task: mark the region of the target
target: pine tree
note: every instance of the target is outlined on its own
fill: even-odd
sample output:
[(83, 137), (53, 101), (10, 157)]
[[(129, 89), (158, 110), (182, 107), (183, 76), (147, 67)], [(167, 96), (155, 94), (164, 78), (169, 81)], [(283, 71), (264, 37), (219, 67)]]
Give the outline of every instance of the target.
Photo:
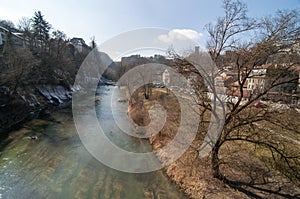
[(41, 48), (46, 47), (46, 44), (50, 36), (49, 37), (49, 32), (51, 28), (51, 25), (45, 20), (43, 14), (42, 16), (41, 11), (36, 11), (38, 12), (35, 12), (33, 17), (32, 19), (33, 25), (32, 23), (33, 29), (33, 31), (35, 39), (35, 47), (39, 47)]

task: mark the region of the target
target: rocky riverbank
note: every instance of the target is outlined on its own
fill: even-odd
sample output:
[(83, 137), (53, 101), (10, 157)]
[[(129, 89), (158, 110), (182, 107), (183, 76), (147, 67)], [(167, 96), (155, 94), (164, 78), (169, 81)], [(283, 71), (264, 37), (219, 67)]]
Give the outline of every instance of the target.
[[(67, 107), (71, 106), (72, 92), (81, 90), (71, 85), (66, 86), (61, 84), (38, 84), (40, 85), (28, 86), (18, 90), (17, 93), (11, 94), (11, 92), (8, 88), (4, 86), (0, 87), (0, 134), (4, 134), (21, 126), (26, 122), (32, 119), (36, 118), (51, 119), (49, 112), (50, 111)], [(101, 78), (99, 84), (100, 85), (112, 85), (115, 83), (105, 78)], [(89, 77), (85, 77), (88, 82)]]
[(48, 112), (54, 109), (61, 108), (67, 105), (71, 98), (73, 89), (72, 87), (66, 88), (60, 85), (38, 85), (33, 88), (24, 88), (24, 90), (20, 91), (16, 94), (12, 95), (9, 94), (9, 90), (5, 89), (5, 87), (2, 87), (0, 93), (1, 98), (0, 105), (0, 133), (6, 133), (21, 126), (25, 122), (31, 120), (31, 119), (40, 117), (45, 118), (49, 117)]

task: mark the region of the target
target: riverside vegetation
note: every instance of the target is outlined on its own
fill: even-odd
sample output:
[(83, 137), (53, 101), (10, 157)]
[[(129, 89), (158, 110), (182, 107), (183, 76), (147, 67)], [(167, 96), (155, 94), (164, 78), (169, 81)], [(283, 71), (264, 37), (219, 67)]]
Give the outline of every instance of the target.
[(1, 20), (0, 25), (2, 29), (6, 34), (4, 39), (4, 44), (0, 46), (0, 132), (8, 132), (28, 120), (39, 116), (44, 117), (47, 113), (48, 109), (54, 108), (70, 100), (72, 93), (76, 88), (72, 88), (76, 74), (81, 64), (90, 51), (96, 47), (94, 37), (89, 47), (82, 39), (78, 38), (69, 39), (62, 31), (54, 29), (51, 25), (45, 18), (40, 11), (36, 11), (31, 19), (24, 17), (20, 19), (17, 27), (11, 22), (7, 20)]
[[(207, 47), (209, 54), (219, 71), (219, 75), (231, 67), (230, 72), (235, 72), (234, 81), (225, 85), (228, 96), (234, 93), (237, 100), (229, 100), (227, 104), (228, 111), (225, 116), (225, 123), (220, 136), (214, 146), (210, 155), (205, 158), (199, 158), (198, 153), (209, 124), (209, 119), (214, 113), (207, 98), (207, 89), (204, 85), (204, 80), (188, 58), (179, 56), (176, 52), (170, 51), (170, 56), (174, 59), (165, 59), (163, 64), (168, 64), (186, 77), (192, 75), (196, 77), (190, 82), (195, 92), (193, 96), (201, 114), (197, 136), (193, 143), (180, 159), (165, 168), (165, 173), (192, 198), (295, 198), (300, 196), (299, 183), (300, 176), (299, 131), (299, 114), (297, 110), (299, 103), (285, 109), (263, 107), (258, 109), (252, 106), (258, 101), (263, 100), (269, 103), (285, 102), (281, 98), (275, 99), (271, 97), (276, 91), (281, 96), (290, 96), (293, 102), (294, 97), (299, 100), (299, 74), (295, 75), (300, 62), (299, 44), (300, 30), (299, 12), (297, 10), (279, 11), (272, 16), (268, 16), (261, 19), (253, 19), (247, 16), (247, 5), (239, 0), (223, 0), (224, 16), (217, 19), (215, 23), (210, 23), (206, 26), (209, 36)], [(7, 20), (0, 21), (0, 25), (7, 30), (5, 44), (0, 47), (0, 129), (1, 133), (10, 131), (26, 121), (35, 117), (46, 117), (48, 108), (60, 106), (70, 99), (74, 90), (73, 85), (76, 73), (82, 62), (87, 55), (96, 45), (93, 38), (89, 47), (79, 38), (68, 39), (62, 31), (54, 30), (50, 35), (51, 26), (40, 12), (36, 12), (31, 19), (22, 18), (17, 28)], [(129, 101), (129, 114), (138, 125), (145, 125), (149, 122), (148, 111), (152, 104), (159, 103), (165, 107), (168, 113), (167, 122), (161, 131), (149, 139), (155, 150), (169, 143), (174, 136), (179, 125), (180, 108), (177, 100), (170, 90), (163, 88), (155, 88), (151, 85), (146, 85), (135, 93), (130, 93), (131, 97)], [(268, 83), (263, 86), (252, 89), (252, 93), (246, 92), (247, 82), (254, 77), (253, 72), (263, 65), (269, 65)], [(23, 36), (22, 45), (16, 45), (13, 32), (20, 31)], [(130, 68), (118, 67), (116, 71), (118, 78)], [(158, 158), (163, 161), (165, 154), (157, 154)], [(284, 91), (278, 92), (278, 86)], [(213, 86), (212, 91), (219, 90)], [(49, 162), (50, 167), (56, 163)]]
[[(220, 154), (220, 158), (222, 162), (221, 168), (230, 182), (222, 182), (212, 176), (210, 157), (198, 158), (198, 151), (207, 132), (209, 122), (205, 123), (201, 122), (195, 139), (186, 152), (175, 162), (164, 168), (167, 175), (191, 198), (250, 198), (254, 197), (263, 198), (293, 198), (299, 194), (299, 178), (290, 179), (288, 175), (284, 175), (291, 170), (282, 159), (275, 163), (271, 153), (267, 150), (254, 144), (248, 144), (238, 141), (226, 144)], [(167, 120), (164, 126), (160, 132), (150, 137), (149, 141), (155, 151), (171, 142), (176, 134), (180, 123), (180, 107), (177, 97), (165, 88), (153, 88), (150, 99), (144, 99), (144, 89), (140, 88), (133, 95), (132, 103), (128, 110), (130, 116), (135, 123), (141, 126), (147, 125), (150, 121), (148, 112), (153, 104), (160, 104), (167, 110)], [(279, 115), (276, 114), (271, 116), (278, 119), (283, 117), (286, 122), (291, 122), (299, 126), (299, 113), (292, 110), (282, 110)], [(287, 142), (279, 136), (271, 138), (276, 142), (285, 143), (285, 146), (295, 153), (299, 152), (300, 147), (292, 142)], [(276, 133), (292, 136), (298, 141), (300, 136), (287, 130), (283, 134), (281, 128), (275, 128)], [(165, 158), (168, 154), (157, 153), (158, 158), (163, 162)], [(211, 114), (205, 114), (204, 116), (208, 122)], [(294, 165), (296, 168), (295, 172), (299, 172), (299, 165)], [(258, 111), (255, 107), (246, 111)], [(277, 163), (280, 167), (276, 167)]]

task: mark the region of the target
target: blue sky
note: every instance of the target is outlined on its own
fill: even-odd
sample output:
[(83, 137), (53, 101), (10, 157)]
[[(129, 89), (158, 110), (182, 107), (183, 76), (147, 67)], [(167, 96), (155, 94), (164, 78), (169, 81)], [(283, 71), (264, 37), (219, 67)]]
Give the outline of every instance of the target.
[[(59, 29), (66, 33), (68, 37), (83, 37), (88, 44), (91, 37), (95, 36), (97, 43), (102, 43), (110, 38), (123, 32), (145, 27), (158, 27), (168, 29), (191, 29), (205, 35), (204, 25), (216, 19), (216, 17), (223, 14), (221, 6), (222, 0), (151, 0), (118, 0), (87, 0), (83, 1), (65, 0), (40, 1), (36, 0), (19, 1), (7, 0), (1, 0), (0, 7), (0, 19), (7, 19), (13, 21), (16, 25), (21, 16), (32, 17), (35, 11), (40, 10), (45, 17), (55, 29)], [(285, 9), (300, 8), (300, 0), (249, 0), (245, 1), (248, 6), (250, 16), (257, 17), (274, 13), (277, 9)]]

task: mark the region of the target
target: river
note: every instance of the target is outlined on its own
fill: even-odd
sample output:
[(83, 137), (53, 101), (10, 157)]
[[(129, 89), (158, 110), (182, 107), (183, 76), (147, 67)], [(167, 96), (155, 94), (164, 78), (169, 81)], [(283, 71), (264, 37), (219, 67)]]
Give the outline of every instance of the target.
[[(19, 130), (11, 132), (8, 137), (2, 140), (0, 144), (0, 198), (20, 198), (24, 199), (59, 198), (90, 198), (115, 199), (170, 198), (174, 199), (188, 198), (160, 171), (142, 174), (133, 174), (121, 172), (110, 168), (104, 165), (91, 156), (87, 151), (81, 142), (76, 131), (72, 116), (72, 110), (67, 108), (57, 111), (52, 114), (54, 121), (48, 121), (36, 119), (28, 123)], [(99, 121), (105, 121), (106, 130), (105, 134), (114, 142), (121, 145), (127, 150), (136, 151), (147, 151), (152, 149), (146, 140), (137, 139), (121, 133), (114, 123), (114, 120), (111, 114), (106, 114), (109, 110), (111, 101), (108, 100), (113, 91), (120, 97), (124, 96), (123, 92), (112, 86), (100, 86), (97, 91), (98, 95), (96, 105), (97, 116)], [(114, 111), (120, 114), (115, 114), (114, 117), (122, 117), (118, 119), (126, 124), (131, 128), (128, 118), (124, 117), (127, 107), (126, 103), (114, 103)], [(28, 138), (31, 136), (38, 136), (36, 140)]]

